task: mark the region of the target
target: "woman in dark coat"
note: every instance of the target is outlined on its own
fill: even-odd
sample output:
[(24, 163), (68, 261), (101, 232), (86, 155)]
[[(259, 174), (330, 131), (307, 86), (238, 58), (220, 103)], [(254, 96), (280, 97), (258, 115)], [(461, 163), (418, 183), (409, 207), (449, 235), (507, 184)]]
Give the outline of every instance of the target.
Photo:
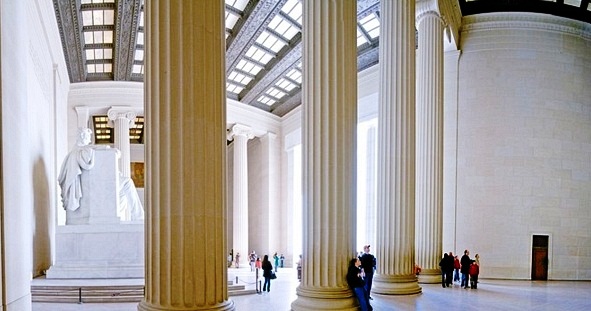
[(350, 260), (346, 277), (348, 285), (352, 289), (358, 300), (360, 307), (362, 311), (369, 311), (373, 310), (369, 302), (367, 294), (365, 290), (365, 283), (361, 276), (361, 269), (358, 267), (362, 264), (359, 258), (355, 257)]
[(273, 267), (271, 263), (268, 258), (268, 255), (264, 255), (264, 257), (262, 263), (263, 276), (265, 280), (264, 282), (263, 289), (261, 290), (265, 291), (270, 292), (270, 284), (271, 278), (273, 271)]

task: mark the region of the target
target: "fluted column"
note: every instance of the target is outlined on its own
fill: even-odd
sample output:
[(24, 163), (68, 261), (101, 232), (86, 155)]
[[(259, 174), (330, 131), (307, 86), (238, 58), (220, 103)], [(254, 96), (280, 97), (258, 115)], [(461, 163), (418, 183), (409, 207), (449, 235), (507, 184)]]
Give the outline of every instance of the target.
[(415, 261), (414, 245), (415, 207), (415, 57), (415, 0), (400, 0), (398, 1), (381, 1), (381, 25), (379, 54), (380, 60), (380, 80), (378, 126), (378, 178), (377, 237), (376, 252), (378, 263), (372, 291), (381, 294), (413, 294), (422, 292), (416, 277), (413, 272)]
[(184, 1), (180, 0), (146, 1), (146, 143), (146, 253), (145, 296), (138, 306), (138, 310), (156, 311), (171, 310), (234, 310), (234, 303), (228, 299), (227, 287), (226, 174), (226, 128), (224, 2), (219, 0)]
[(442, 246), (443, 222), (443, 39), (444, 23), (438, 12), (431, 10), (420, 12), (417, 17), (418, 28), (417, 87), (417, 145), (416, 221), (416, 260), (422, 270), (418, 280), (422, 283), (441, 283), (441, 273), (439, 262), (443, 254)]
[(292, 310), (357, 310), (357, 302), (347, 285), (346, 276), (349, 259), (355, 257), (356, 147), (357, 99), (356, 44), (356, 0), (332, 1), (303, 0), (303, 84), (302, 108), (303, 112), (303, 258), (303, 271), (301, 283), (296, 292), (298, 297), (292, 304)]
[(108, 112), (108, 117), (114, 124), (114, 132), (115, 134), (114, 145), (120, 152), (119, 164), (120, 172), (123, 177), (131, 177), (130, 160), (130, 139), (129, 130), (134, 124), (137, 113), (135, 111), (131, 111), (129, 107), (112, 107)]
[(247, 148), (248, 140), (254, 137), (252, 133), (251, 128), (240, 124), (236, 124), (228, 131), (227, 140), (234, 140), (233, 165), (233, 246), (234, 253), (240, 253), (245, 259), (250, 254), (248, 242), (249, 236), (249, 222), (248, 218), (249, 213), (248, 202), (248, 152)]

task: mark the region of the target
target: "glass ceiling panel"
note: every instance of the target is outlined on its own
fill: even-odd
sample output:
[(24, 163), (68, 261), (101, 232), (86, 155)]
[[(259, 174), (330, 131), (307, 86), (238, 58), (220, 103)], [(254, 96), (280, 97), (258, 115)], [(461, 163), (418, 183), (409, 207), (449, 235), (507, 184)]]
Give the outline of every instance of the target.
[(565, 4), (574, 6), (579, 7), (581, 6), (581, 0), (564, 0), (564, 2)]
[(256, 65), (251, 62), (245, 61), (247, 60), (241, 59), (236, 67), (236, 68), (249, 73), (253, 75), (254, 76), (263, 68), (261, 67)]
[(115, 0), (81, 0), (81, 4), (85, 4), (98, 3), (115, 3)]
[(274, 56), (269, 54), (255, 46), (251, 46), (251, 48), (247, 51), (246, 55), (254, 60), (264, 64), (267, 64)]
[(270, 87), (265, 93), (275, 98), (279, 99), (283, 97), (286, 93), (283, 92), (274, 87)]
[(112, 71), (112, 64), (87, 64), (87, 70), (89, 74), (92, 73), (111, 73)]
[(300, 71), (296, 69), (292, 69), (287, 75), (287, 77), (294, 81), (295, 81), (301, 84), (302, 80), (302, 75)]
[(276, 102), (276, 101), (264, 95), (263, 95), (259, 97), (258, 101), (263, 104), (270, 106)]
[(237, 94), (239, 94), (243, 89), (243, 88), (230, 83), (227, 83), (226, 90), (227, 88), (227, 91)]
[(244, 85), (247, 85), (252, 79), (252, 78), (240, 73), (236, 72), (237, 71), (232, 71), (228, 77), (228, 79)]
[(247, 4), (248, 4), (248, 0), (225, 0), (225, 2), (226, 4), (235, 8), (240, 11), (243, 11)]
[(293, 90), (296, 86), (296, 85), (289, 81), (284, 78), (281, 78), (275, 85), (280, 88), (285, 90), (289, 92), (289, 91)]
[(282, 47), (286, 45), (284, 41), (280, 40), (276, 37), (272, 35), (268, 32), (267, 31), (263, 31), (259, 37), (257, 38), (256, 42), (264, 46), (269, 49), (273, 50), (276, 53), (280, 51)]
[(87, 61), (88, 60), (95, 60), (99, 59), (112, 60), (112, 49), (87, 49), (86, 51), (85, 49)]
[(289, 22), (284, 19), (279, 15), (276, 15), (273, 19), (269, 24), (269, 27), (286, 39), (286, 41), (288, 41), (292, 39), (296, 34), (300, 32), (300, 29), (295, 27)]
[(373, 40), (379, 36), (379, 21), (376, 16), (374, 12), (359, 21), (360, 26), (364, 29)]
[(359, 27), (357, 27), (357, 46), (359, 46), (363, 44), (368, 42), (364, 34), (359, 29)]
[(302, 6), (299, 0), (288, 0), (284, 6), (283, 5), (282, 11), (287, 14), (301, 26), (302, 22)]

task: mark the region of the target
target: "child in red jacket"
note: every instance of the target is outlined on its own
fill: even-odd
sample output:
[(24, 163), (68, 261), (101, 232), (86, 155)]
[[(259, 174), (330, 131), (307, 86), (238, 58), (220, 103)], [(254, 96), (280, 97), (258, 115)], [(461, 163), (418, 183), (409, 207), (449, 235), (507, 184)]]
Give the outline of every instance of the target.
[(479, 270), (479, 256), (477, 253), (475, 256), (476, 260), (471, 264), (469, 269), (470, 281), (470, 288), (473, 289), (477, 289)]

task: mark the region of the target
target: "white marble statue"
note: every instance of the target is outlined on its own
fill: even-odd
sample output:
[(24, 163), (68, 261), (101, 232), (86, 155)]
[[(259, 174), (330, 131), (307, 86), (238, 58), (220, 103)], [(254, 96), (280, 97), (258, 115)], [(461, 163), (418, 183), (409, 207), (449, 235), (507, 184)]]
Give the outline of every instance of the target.
[[(92, 131), (88, 128), (80, 128), (78, 131), (78, 136), (76, 144), (63, 161), (60, 173), (58, 179), (60, 186), (62, 190), (61, 194), (64, 209), (74, 211), (80, 207), (80, 199), (82, 196), (81, 175), (83, 170), (91, 170), (94, 166), (94, 157), (95, 149), (100, 147), (90, 144)], [(109, 146), (103, 146), (99, 148), (109, 148)]]
[(130, 177), (126, 177), (120, 174), (119, 181), (119, 203), (118, 214), (121, 220), (132, 220), (130, 221), (143, 220), (144, 218), (144, 213), (142, 204), (137, 192), (137, 190), (133, 181)]

